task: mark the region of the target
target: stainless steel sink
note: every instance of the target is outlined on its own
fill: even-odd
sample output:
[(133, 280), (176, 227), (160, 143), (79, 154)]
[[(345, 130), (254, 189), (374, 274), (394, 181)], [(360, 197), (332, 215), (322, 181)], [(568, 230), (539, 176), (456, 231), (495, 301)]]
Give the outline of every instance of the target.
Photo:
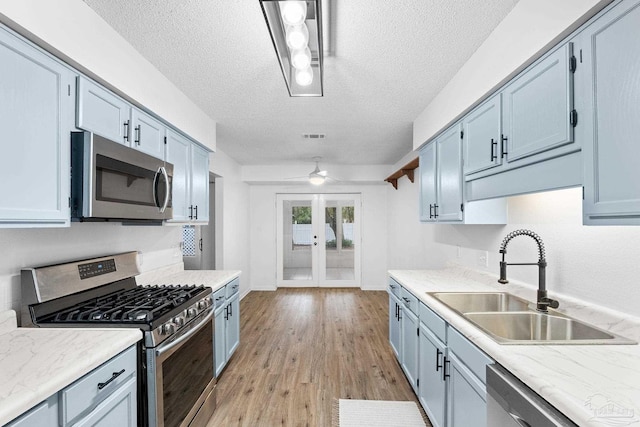
[(487, 333), (496, 341), (503, 344), (635, 344), (635, 342), (596, 327), (558, 313), (547, 314), (533, 311), (526, 312), (500, 312), (466, 313), (465, 317)]
[(452, 309), (462, 314), (470, 312), (499, 312), (522, 311), (533, 310), (535, 305), (525, 300), (505, 292), (430, 292), (431, 295)]
[(539, 312), (535, 310), (535, 304), (505, 292), (429, 292), (430, 295), (460, 314), (485, 332), (498, 343), (503, 344), (636, 344), (636, 342), (572, 318), (559, 312), (550, 309), (548, 313)]

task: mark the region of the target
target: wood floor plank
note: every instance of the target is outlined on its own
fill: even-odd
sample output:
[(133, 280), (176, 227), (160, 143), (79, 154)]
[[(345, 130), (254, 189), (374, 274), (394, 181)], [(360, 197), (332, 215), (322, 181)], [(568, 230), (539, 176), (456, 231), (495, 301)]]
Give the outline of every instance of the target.
[(226, 426), (268, 427), (289, 426), (330, 427), (334, 400), (342, 398), (378, 400), (417, 400), (392, 352), (388, 340), (388, 294), (383, 291), (363, 291), (355, 289), (288, 288), (270, 292), (251, 292), (241, 302), (241, 344), (218, 380), (217, 391), (218, 407), (207, 427)]

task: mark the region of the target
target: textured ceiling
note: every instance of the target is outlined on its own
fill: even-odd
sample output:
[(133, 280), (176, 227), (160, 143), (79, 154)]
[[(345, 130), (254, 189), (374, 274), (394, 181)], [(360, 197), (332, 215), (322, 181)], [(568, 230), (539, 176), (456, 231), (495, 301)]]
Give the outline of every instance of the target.
[[(322, 156), (323, 162), (352, 165), (393, 164), (412, 149), (412, 122), (474, 52), (519, 0), (333, 0), (334, 13), (335, 55), (325, 58), (324, 98), (290, 98), (288, 94), (258, 0), (84, 0), (89, 5), (217, 123), (217, 147), (242, 165), (308, 163), (313, 156)], [(302, 133), (326, 133), (324, 140), (304, 140)]]

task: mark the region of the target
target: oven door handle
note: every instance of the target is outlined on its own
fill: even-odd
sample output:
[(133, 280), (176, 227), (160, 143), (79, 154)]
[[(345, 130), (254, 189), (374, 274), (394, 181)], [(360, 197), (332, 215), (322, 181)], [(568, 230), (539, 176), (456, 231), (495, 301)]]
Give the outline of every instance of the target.
[(156, 357), (161, 357), (165, 353), (170, 351), (174, 348), (182, 344), (186, 340), (199, 331), (210, 321), (214, 314), (213, 307), (208, 309), (209, 312), (203, 319), (199, 321), (198, 325), (194, 327), (186, 333), (175, 340), (165, 346), (160, 346), (160, 348), (156, 349)]

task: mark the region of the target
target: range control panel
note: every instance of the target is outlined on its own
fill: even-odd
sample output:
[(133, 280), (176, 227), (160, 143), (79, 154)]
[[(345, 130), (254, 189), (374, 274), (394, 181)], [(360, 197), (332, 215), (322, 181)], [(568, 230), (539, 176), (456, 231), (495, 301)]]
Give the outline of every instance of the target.
[(81, 279), (85, 279), (116, 271), (116, 265), (114, 259), (106, 259), (106, 260), (78, 265), (79, 274)]

